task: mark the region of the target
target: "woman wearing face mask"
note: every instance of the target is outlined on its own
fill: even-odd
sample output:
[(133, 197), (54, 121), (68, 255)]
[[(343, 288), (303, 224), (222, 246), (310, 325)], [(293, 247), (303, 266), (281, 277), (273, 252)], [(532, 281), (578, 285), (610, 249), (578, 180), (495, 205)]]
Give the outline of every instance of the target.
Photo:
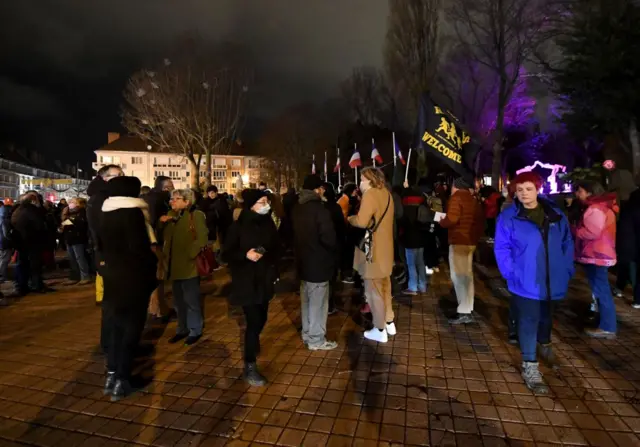
[(196, 258), (201, 251), (208, 243), (208, 230), (206, 224), (206, 218), (203, 212), (195, 209), (195, 197), (191, 189), (181, 189), (172, 191), (170, 200), (171, 210), (167, 215), (161, 217), (158, 230), (163, 236), (163, 260), (166, 264), (166, 275), (164, 279), (172, 281), (174, 305), (177, 314), (178, 324), (176, 335), (170, 339), (169, 343), (176, 343), (184, 339), (187, 346), (192, 345), (201, 338), (203, 327), (202, 305), (200, 291), (200, 279), (196, 263)]
[(269, 301), (274, 296), (274, 285), (278, 278), (277, 262), (279, 258), (280, 244), (277, 229), (269, 214), (271, 208), (267, 196), (263, 191), (250, 189), (242, 191), (243, 209), (238, 218), (231, 226), (224, 244), (223, 259), (229, 264), (232, 280), (229, 301), (231, 305), (242, 306), (246, 321), (244, 355), (245, 365), (244, 378), (251, 386), (265, 386), (266, 378), (259, 373), (255, 362), (260, 351), (260, 335), (267, 319)]
[(396, 335), (396, 328), (394, 322), (394, 313), (392, 308), (391, 279), (394, 257), (393, 227), (394, 223), (394, 206), (391, 194), (386, 188), (384, 175), (381, 170), (374, 168), (366, 168), (362, 170), (360, 186), (363, 195), (358, 214), (347, 219), (353, 227), (368, 229), (373, 233), (370, 254), (365, 253), (359, 248), (355, 249), (354, 267), (364, 281), (365, 295), (372, 312), (374, 328), (364, 333), (365, 338), (383, 343), (388, 341), (388, 336)]

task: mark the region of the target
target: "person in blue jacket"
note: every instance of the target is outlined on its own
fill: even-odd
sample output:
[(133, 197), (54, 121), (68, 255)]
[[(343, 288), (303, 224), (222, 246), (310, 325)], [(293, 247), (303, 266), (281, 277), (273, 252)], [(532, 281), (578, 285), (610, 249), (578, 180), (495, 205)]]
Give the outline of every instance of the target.
[(536, 393), (547, 393), (548, 389), (539, 370), (536, 353), (537, 342), (541, 345), (541, 356), (549, 361), (551, 355), (552, 303), (565, 297), (569, 282), (574, 274), (574, 245), (568, 220), (555, 203), (537, 194), (543, 181), (538, 175), (532, 172), (518, 174), (512, 182), (516, 192), (514, 203), (500, 214), (497, 224), (494, 248), (497, 263), (512, 296), (510, 314), (515, 316), (520, 347), (523, 361), (522, 376), (527, 386)]

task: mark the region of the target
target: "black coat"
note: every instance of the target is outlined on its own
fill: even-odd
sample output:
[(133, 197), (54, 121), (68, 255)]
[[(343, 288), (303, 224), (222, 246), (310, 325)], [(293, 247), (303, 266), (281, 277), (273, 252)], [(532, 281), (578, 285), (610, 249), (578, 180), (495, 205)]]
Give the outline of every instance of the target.
[(150, 222), (153, 228), (156, 229), (160, 218), (168, 213), (171, 208), (169, 203), (170, 197), (170, 192), (155, 189), (143, 197), (149, 207), (149, 212)]
[(200, 201), (199, 209), (205, 214), (207, 226), (209, 233), (207, 238), (211, 241), (216, 241), (219, 232), (223, 241), (232, 219), (230, 209), (225, 199), (219, 195), (214, 199), (207, 197)]
[[(280, 243), (276, 226), (269, 215), (264, 216), (245, 209), (240, 215), (237, 221), (232, 224), (223, 245), (223, 259), (229, 264), (232, 280), (229, 301), (232, 305), (249, 305), (267, 302), (274, 296), (274, 285), (278, 278), (277, 262), (280, 256)], [(246, 257), (247, 252), (262, 246), (266, 251), (263, 257), (257, 262), (250, 261)]]
[(631, 193), (627, 201), (621, 203), (620, 210), (620, 214), (617, 227), (616, 239), (617, 257), (619, 262), (623, 263), (636, 262), (640, 261), (640, 189), (637, 189)]
[(48, 239), (47, 227), (45, 221), (45, 213), (43, 207), (38, 207), (30, 203), (25, 202), (19, 205), (13, 213), (11, 217), (11, 223), (15, 233), (18, 237), (17, 248), (36, 253), (46, 251)]
[[(88, 225), (91, 238), (95, 248), (97, 237), (97, 233), (102, 213), (102, 208), (104, 201), (108, 198), (107, 183), (99, 175), (94, 179), (93, 179), (87, 189), (87, 193), (89, 196), (86, 212)], [(99, 253), (98, 250), (95, 251)]]
[(331, 214), (325, 207), (319, 196), (312, 191), (302, 190), (298, 203), (293, 210), (294, 245), (298, 275), (301, 280), (314, 283), (319, 283), (329, 281), (333, 278), (336, 267), (337, 238)]
[(151, 293), (157, 286), (157, 257), (152, 251), (143, 213), (139, 208), (124, 208), (102, 213), (97, 235), (97, 248), (101, 252), (103, 262), (99, 267), (99, 272), (104, 281), (104, 301), (109, 303), (117, 314), (147, 307)]
[(402, 217), (399, 221), (400, 231), (400, 239), (404, 248), (412, 249), (425, 247), (426, 243), (426, 239), (431, 225), (418, 222), (417, 217), (419, 205), (426, 205), (426, 198), (421, 194), (415, 191), (409, 190), (404, 193), (402, 200), (403, 212)]
[(74, 245), (87, 244), (89, 239), (89, 233), (86, 210), (82, 208), (77, 208), (73, 210), (70, 210), (66, 218), (74, 224), (72, 225), (63, 225), (63, 234), (67, 245)]

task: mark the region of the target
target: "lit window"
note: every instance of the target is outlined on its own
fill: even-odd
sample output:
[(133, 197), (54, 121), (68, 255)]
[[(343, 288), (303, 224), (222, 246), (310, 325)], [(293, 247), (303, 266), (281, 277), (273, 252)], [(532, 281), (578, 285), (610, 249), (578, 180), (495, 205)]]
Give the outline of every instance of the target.
[(232, 159), (232, 164), (231, 162), (232, 167), (240, 167), (242, 164), (241, 159)]

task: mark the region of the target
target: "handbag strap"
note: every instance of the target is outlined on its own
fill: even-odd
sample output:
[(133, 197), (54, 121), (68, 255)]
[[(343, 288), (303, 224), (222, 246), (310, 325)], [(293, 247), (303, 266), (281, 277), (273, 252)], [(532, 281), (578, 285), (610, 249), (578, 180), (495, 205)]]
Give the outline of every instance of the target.
[(189, 230), (192, 236), (193, 241), (196, 241), (197, 239), (197, 235), (194, 221), (193, 214), (190, 210), (189, 212)]
[(388, 201), (385, 209), (380, 219), (370, 230), (371, 233), (375, 233), (386, 215), (390, 205), (391, 198), (391, 194), (388, 194)]

